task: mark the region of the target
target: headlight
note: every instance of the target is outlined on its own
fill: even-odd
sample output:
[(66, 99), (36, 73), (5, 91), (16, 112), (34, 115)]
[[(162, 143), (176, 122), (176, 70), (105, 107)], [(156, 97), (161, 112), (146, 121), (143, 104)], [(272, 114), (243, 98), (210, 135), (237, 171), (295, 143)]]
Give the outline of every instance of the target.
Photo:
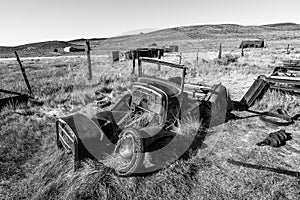
[(119, 152), (118, 152), (123, 158), (127, 159), (131, 159), (134, 152), (134, 140), (132, 136), (129, 135), (125, 136), (125, 137), (121, 139), (119, 148)]

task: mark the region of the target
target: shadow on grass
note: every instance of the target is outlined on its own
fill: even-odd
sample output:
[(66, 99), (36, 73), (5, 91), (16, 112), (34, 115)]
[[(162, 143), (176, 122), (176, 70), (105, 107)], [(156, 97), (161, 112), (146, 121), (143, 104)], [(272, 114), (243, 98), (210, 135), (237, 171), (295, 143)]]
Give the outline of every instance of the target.
[(298, 178), (300, 178), (300, 172), (292, 171), (283, 169), (268, 167), (260, 165), (251, 164), (249, 163), (245, 163), (231, 159), (227, 159), (227, 161), (229, 164), (233, 164), (233, 165), (245, 167), (253, 169), (268, 171), (273, 172), (280, 174), (291, 176)]

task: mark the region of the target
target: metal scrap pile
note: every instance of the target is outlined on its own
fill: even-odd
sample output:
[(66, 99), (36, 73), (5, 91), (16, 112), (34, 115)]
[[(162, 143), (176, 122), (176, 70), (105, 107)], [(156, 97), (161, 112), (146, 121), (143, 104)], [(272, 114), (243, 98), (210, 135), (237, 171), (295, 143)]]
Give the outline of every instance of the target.
[(292, 94), (300, 94), (300, 60), (291, 60), (289, 61), (284, 61), (282, 66), (275, 67), (273, 71), (270, 75), (260, 75), (255, 81), (244, 96), (241, 101), (245, 106), (250, 107), (256, 102), (254, 101), (261, 99), (262, 97), (268, 89), (288, 92)]

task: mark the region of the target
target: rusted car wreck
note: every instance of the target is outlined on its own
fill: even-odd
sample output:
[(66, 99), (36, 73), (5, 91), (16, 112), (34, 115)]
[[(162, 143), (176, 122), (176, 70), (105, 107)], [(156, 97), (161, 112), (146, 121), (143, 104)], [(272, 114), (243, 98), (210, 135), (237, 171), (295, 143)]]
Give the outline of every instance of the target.
[[(90, 119), (84, 115), (78, 113), (58, 119), (56, 124), (57, 128), (57, 144), (59, 148), (63, 148), (74, 156), (74, 167), (77, 168), (80, 160), (87, 158), (95, 159), (101, 162), (106, 159), (107, 155), (118, 155), (122, 160), (121, 164), (116, 168), (116, 173), (123, 176), (150, 171), (158, 166), (152, 166), (146, 169), (144, 160), (146, 154), (150, 154), (163, 149), (171, 143), (177, 135), (181, 135), (175, 131), (181, 122), (190, 118), (202, 123), (202, 127), (206, 128), (218, 125), (224, 123), (230, 108), (229, 104), (230, 100), (227, 90), (221, 83), (210, 88), (205, 86), (194, 84), (185, 83), (187, 68), (183, 65), (163, 61), (158, 59), (140, 57), (141, 63), (150, 63), (164, 65), (181, 71), (181, 76), (178, 81), (164, 80), (154, 77), (150, 77), (142, 73), (141, 65), (139, 65), (139, 75), (137, 81), (132, 84), (131, 93), (127, 94), (109, 111), (103, 111), (98, 113)], [(179, 157), (185, 152), (178, 152)]]

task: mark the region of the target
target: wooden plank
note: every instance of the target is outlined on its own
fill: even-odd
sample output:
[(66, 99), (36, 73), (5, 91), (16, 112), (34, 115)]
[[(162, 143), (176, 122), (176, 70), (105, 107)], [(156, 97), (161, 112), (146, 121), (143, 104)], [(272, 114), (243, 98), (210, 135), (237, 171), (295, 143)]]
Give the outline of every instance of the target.
[(14, 95), (27, 95), (25, 94), (13, 91), (6, 90), (2, 89), (0, 89), (0, 93), (4, 93)]
[(14, 51), (15, 54), (18, 62), (20, 66), (24, 79), (28, 89), (30, 95), (33, 96), (33, 94), (28, 80), (26, 74), (24, 67), (23, 67), (19, 57), (16, 51)]

